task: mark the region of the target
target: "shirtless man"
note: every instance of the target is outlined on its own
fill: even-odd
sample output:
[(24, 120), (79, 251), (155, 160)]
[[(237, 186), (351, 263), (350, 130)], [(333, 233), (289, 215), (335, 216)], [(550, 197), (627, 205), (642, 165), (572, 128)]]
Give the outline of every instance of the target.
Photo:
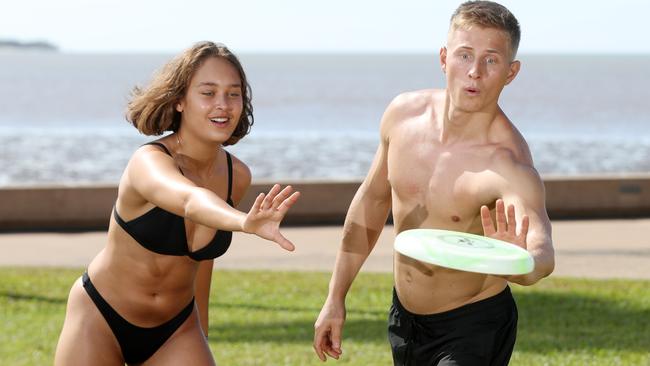
[(394, 253), (394, 296), (389, 318), (389, 338), (395, 365), (507, 365), (516, 340), (517, 310), (507, 282), (528, 286), (549, 275), (554, 267), (554, 252), (551, 239), (551, 226), (546, 212), (544, 186), (535, 168), (526, 141), (497, 104), (502, 88), (516, 78), (521, 63), (515, 60), (520, 36), (518, 21), (506, 8), (493, 2), (478, 1), (463, 3), (452, 16), (446, 46), (440, 49), (440, 63), (446, 78), (446, 89), (410, 92), (399, 95), (388, 106), (381, 120), (381, 141), (369, 172), (352, 201), (344, 226), (344, 235), (330, 283), (328, 295), (315, 325), (314, 348), (320, 360), (340, 357), (342, 328), (345, 320), (345, 297), (360, 268), (372, 250), (392, 208), (395, 233), (417, 228), (445, 229), (484, 235), (507, 241), (526, 249), (534, 257), (535, 269), (531, 274), (513, 276), (498, 276), (447, 269), (415, 260), (398, 253)]

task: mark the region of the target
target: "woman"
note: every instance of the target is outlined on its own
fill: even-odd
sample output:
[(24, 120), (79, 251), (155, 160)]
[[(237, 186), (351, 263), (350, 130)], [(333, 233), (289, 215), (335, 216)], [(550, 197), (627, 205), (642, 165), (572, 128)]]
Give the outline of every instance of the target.
[(119, 184), (118, 195), (109, 225), (107, 245), (91, 262), (86, 273), (73, 286), (69, 295), (64, 325), (55, 354), (55, 365), (115, 365), (132, 364), (155, 365), (213, 365), (214, 361), (207, 343), (207, 307), (212, 261), (228, 249), (233, 231), (252, 233), (277, 243), (289, 252), (295, 248), (279, 231), (279, 223), (300, 195), (287, 186), (282, 192), (277, 184), (266, 195), (260, 194), (247, 214), (233, 208), (243, 197), (250, 184), (251, 175), (247, 166), (224, 150), (222, 146), (234, 144), (248, 133), (253, 122), (249, 85), (239, 60), (225, 46), (202, 41), (169, 62), (146, 89), (136, 88), (128, 107), (127, 118), (142, 134), (159, 135), (166, 131), (174, 132), (141, 147), (132, 155)]

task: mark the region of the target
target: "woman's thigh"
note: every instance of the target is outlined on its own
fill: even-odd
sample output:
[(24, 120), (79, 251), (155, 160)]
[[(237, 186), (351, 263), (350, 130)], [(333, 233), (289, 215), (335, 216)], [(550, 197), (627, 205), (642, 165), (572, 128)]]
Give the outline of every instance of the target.
[(120, 348), (110, 328), (101, 314), (83, 288), (79, 278), (72, 286), (68, 299), (63, 327), (58, 342), (55, 355), (54, 365), (119, 365), (124, 366)]
[(186, 320), (152, 357), (150, 357), (142, 366), (151, 365), (195, 365), (199, 366), (208, 365), (215, 365), (214, 359), (200, 326), (196, 305), (193, 312)]

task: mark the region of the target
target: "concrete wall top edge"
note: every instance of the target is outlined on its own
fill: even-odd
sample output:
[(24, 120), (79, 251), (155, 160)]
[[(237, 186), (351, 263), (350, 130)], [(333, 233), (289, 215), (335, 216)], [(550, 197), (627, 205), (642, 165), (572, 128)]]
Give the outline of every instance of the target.
[[(542, 175), (542, 179), (549, 182), (562, 181), (596, 181), (619, 180), (650, 180), (650, 172), (646, 173), (641, 172), (639, 173), (593, 174), (585, 175)], [(0, 186), (0, 190), (4, 190), (8, 191), (15, 190), (37, 190), (42, 189), (46, 190), (57, 189), (67, 189), (72, 188), (77, 189), (90, 188), (94, 189), (99, 188), (108, 188), (106, 189), (116, 188), (117, 183), (65, 183), (61, 184), (33, 184), (5, 186)], [(355, 179), (351, 178), (349, 179), (280, 179), (276, 180), (266, 179), (253, 180), (252, 185), (271, 185), (277, 183), (283, 185), (289, 184), (294, 185), (303, 184), (307, 185), (318, 184), (359, 184), (364, 178)]]

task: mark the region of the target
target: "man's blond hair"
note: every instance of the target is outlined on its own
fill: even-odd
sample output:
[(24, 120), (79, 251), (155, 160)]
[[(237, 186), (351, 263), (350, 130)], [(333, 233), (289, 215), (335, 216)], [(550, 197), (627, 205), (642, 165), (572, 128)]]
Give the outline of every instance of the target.
[(467, 29), (473, 26), (479, 26), (485, 28), (492, 28), (503, 31), (509, 36), (513, 60), (517, 54), (521, 33), (519, 23), (512, 13), (504, 6), (492, 1), (467, 1), (459, 6), (453, 14), (450, 21), (450, 31), (458, 29)]

